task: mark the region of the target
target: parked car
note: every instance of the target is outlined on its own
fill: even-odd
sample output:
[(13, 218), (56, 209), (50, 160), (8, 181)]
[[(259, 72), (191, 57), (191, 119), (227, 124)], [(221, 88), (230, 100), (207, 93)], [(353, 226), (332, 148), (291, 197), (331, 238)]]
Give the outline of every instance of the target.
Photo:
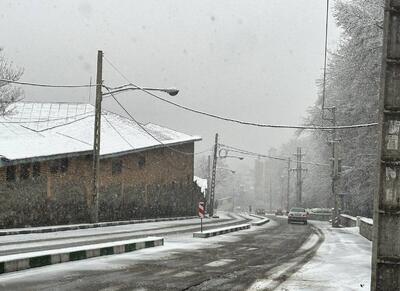
[(277, 209), (275, 212), (275, 214), (276, 216), (281, 215), (283, 215), (283, 210), (281, 209)]
[(298, 207), (294, 207), (290, 209), (288, 216), (288, 222), (289, 224), (293, 222), (301, 222), (305, 224), (307, 224), (308, 214), (305, 208)]
[(259, 215), (265, 215), (266, 211), (265, 213), (265, 209), (259, 208), (257, 209), (256, 210), (256, 214)]

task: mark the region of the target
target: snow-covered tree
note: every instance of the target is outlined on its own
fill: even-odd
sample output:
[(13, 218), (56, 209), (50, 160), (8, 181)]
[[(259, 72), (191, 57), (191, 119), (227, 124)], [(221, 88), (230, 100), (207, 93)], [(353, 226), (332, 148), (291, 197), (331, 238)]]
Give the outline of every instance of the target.
[[(342, 31), (341, 41), (338, 49), (335, 53), (331, 53), (328, 63), (325, 106), (336, 106), (336, 117), (338, 125), (344, 125), (377, 122), (381, 57), (383, 14), (383, 0), (355, 0), (351, 1), (337, 0), (334, 9), (334, 15), (337, 25)], [(372, 199), (377, 180), (377, 164), (376, 160), (377, 148), (377, 128), (339, 130), (338, 135), (341, 140), (341, 149), (342, 165), (347, 166), (341, 177), (340, 191), (352, 193), (353, 201), (353, 214), (371, 215), (372, 209)], [(323, 84), (320, 79), (318, 83), (321, 94), (314, 107), (310, 109), (306, 122), (310, 124), (329, 124), (329, 121), (323, 121), (321, 109)], [(327, 162), (331, 154), (327, 142), (330, 138), (330, 132), (316, 132), (313, 136), (323, 157)], [(325, 115), (329, 117), (329, 113)]]
[[(13, 84), (8, 82), (0, 81), (0, 115), (4, 115), (4, 114), (8, 113), (6, 109), (8, 105), (20, 99), (23, 94), (22, 89), (13, 85)], [(0, 48), (0, 79), (15, 81), (19, 80), (23, 73), (23, 69), (15, 67), (12, 62), (8, 61), (3, 52), (3, 48)]]

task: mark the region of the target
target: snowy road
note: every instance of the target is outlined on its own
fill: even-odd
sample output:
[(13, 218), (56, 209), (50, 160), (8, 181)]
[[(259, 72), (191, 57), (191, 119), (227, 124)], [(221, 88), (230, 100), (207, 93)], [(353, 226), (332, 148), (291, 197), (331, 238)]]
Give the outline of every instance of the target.
[[(5, 236), (0, 238), (0, 256), (28, 252), (70, 247), (108, 242), (118, 240), (122, 240), (152, 236), (166, 236), (181, 233), (197, 231), (199, 228), (199, 219), (190, 219), (186, 220), (148, 223), (87, 229), (66, 231), (50, 233), (42, 233)], [(204, 220), (204, 229), (214, 228), (220, 226), (226, 226), (245, 222), (248, 220), (238, 215), (230, 214), (222, 214), (220, 219), (208, 219)]]
[[(294, 265), (299, 268), (310, 260), (318, 245), (322, 242), (318, 231), (309, 225), (288, 225), (285, 218), (278, 218), (261, 227), (254, 227), (248, 230), (207, 239), (199, 239), (193, 238), (190, 232), (176, 232), (167, 236), (165, 242), (165, 246), (135, 252), (44, 267), (0, 276), (0, 290), (6, 290), (246, 290), (252, 287), (257, 280), (269, 277), (270, 271), (276, 267), (295, 260)], [(310, 246), (304, 249), (300, 248), (306, 240)], [(308, 239), (315, 236), (314, 241)]]

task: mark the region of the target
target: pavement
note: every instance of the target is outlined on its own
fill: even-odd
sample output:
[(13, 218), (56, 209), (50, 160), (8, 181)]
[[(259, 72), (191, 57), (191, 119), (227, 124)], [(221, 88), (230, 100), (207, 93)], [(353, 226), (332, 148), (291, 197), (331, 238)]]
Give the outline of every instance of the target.
[(286, 218), (278, 218), (262, 226), (256, 227), (206, 239), (192, 238), (192, 232), (180, 233), (171, 233), (166, 235), (163, 247), (140, 250), (133, 253), (128, 253), (104, 257), (94, 258), (77, 262), (72, 262), (6, 274), (0, 275), (0, 290), (177, 290), (248, 290), (257, 280), (270, 276), (270, 271), (286, 262), (294, 260), (300, 255), (307, 256), (304, 260), (293, 262), (297, 267), (303, 265), (312, 257), (312, 253), (322, 241), (316, 240), (312, 248), (296, 253), (309, 238), (313, 234), (319, 237), (318, 231), (310, 225), (303, 225), (287, 224)]
[(371, 262), (372, 243), (360, 235), (358, 227), (344, 228), (331, 228), (329, 223), (325, 222), (313, 222), (324, 234), (325, 240), (312, 259), (276, 289), (280, 291), (310, 290), (308, 291), (365, 291), (370, 290)]
[[(0, 262), (1, 256), (47, 250), (73, 247), (110, 242), (120, 240), (126, 240), (151, 236), (164, 236), (170, 234), (175, 234), (198, 231), (200, 227), (199, 219), (193, 219), (136, 224), (85, 229), (71, 230), (59, 232), (43, 233), (35, 233), (3, 236), (0, 240)], [(218, 227), (239, 224), (249, 220), (233, 214), (226, 214), (222, 213), (220, 219), (205, 219), (203, 223), (205, 230)]]
[[(295, 290), (369, 290), (371, 243), (359, 235), (357, 228), (333, 229), (326, 222), (314, 222), (308, 225), (294, 224), (287, 224), (287, 218), (270, 216), (271, 221), (264, 225), (207, 239), (193, 238), (190, 226), (175, 232), (168, 232), (165, 236), (164, 246), (140, 250), (135, 252), (95, 258), (74, 262), (70, 262), (0, 275), (0, 290), (123, 290), (248, 290), (278, 290), (282, 291)], [(239, 224), (240, 218), (235, 215), (231, 218)], [(251, 217), (244, 215), (241, 220)]]

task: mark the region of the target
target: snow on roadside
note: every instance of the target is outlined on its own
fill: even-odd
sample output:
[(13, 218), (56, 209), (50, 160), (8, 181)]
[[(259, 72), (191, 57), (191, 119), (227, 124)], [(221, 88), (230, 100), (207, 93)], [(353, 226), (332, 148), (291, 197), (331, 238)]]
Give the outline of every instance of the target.
[(372, 246), (371, 242), (358, 234), (358, 228), (340, 228), (332, 229), (328, 223), (320, 222), (313, 223), (322, 230), (325, 236), (325, 240), (320, 247), (314, 257), (297, 272), (294, 274), (276, 289), (280, 291), (294, 291), (298, 290), (317, 291), (329, 291), (370, 290), (371, 256)]
[(70, 262), (9, 273), (0, 275), (0, 286), (8, 282), (12, 282), (24, 280), (31, 281), (38, 281), (47, 280), (51, 278), (55, 280), (83, 271), (103, 270), (117, 270), (124, 269), (135, 264), (148, 260), (157, 260), (166, 259), (178, 253), (185, 251), (196, 251), (200, 249), (215, 248), (222, 247), (222, 242), (234, 242), (240, 240), (240, 236), (247, 234), (251, 232), (273, 227), (277, 225), (273, 220), (268, 223), (259, 227), (252, 227), (248, 229), (230, 233), (205, 239), (193, 238), (192, 233), (179, 233), (165, 237), (164, 246), (143, 249), (133, 252), (101, 257), (92, 258), (74, 262)]

